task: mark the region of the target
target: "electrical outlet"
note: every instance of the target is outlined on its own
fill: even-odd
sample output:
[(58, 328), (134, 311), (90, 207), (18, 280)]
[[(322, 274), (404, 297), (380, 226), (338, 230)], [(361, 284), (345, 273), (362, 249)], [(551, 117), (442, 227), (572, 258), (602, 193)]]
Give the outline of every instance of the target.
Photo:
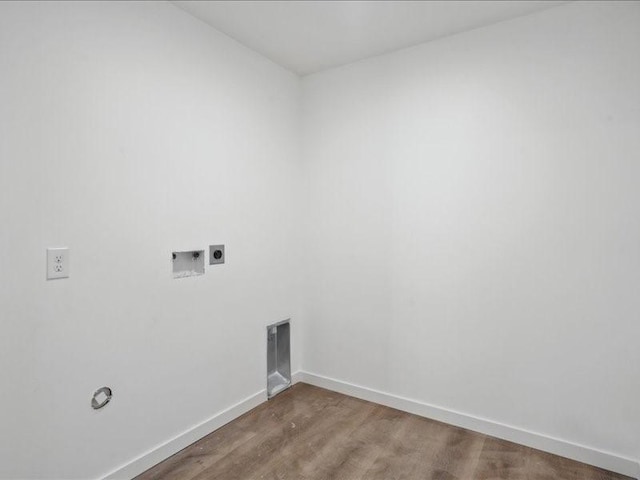
[(65, 278), (69, 277), (69, 248), (47, 248), (47, 279), (52, 279)]
[(221, 264), (225, 264), (225, 245), (211, 245), (209, 248), (209, 265)]

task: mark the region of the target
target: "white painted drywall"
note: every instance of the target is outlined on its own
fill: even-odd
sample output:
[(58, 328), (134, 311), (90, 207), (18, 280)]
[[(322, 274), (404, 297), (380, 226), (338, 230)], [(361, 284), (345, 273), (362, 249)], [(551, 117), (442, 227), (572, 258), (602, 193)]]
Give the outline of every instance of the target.
[[(0, 478), (96, 478), (266, 387), (266, 325), (292, 316), (294, 333), (298, 331), (299, 303), (296, 234), (298, 199), (299, 78), (217, 32), (171, 4), (160, 2), (0, 2), (0, 252), (3, 268), (0, 290)], [(207, 269), (205, 276), (176, 280), (171, 277), (171, 251), (200, 248), (225, 242), (228, 263)], [(71, 251), (71, 278), (46, 282), (46, 251), (48, 246), (68, 246)], [(113, 388), (114, 399), (102, 412), (90, 409), (90, 394), (103, 384)], [(294, 371), (300, 363), (294, 337)]]
[(303, 367), (305, 371), (535, 432), (636, 460), (640, 458), (640, 350), (640, 187), (640, 3), (582, 1), (303, 78), (304, 154), (310, 221), (306, 222), (311, 288)]
[(460, 0), (400, 1), (395, 0), (377, 1), (222, 1), (174, 0), (174, 4), (247, 46), (299, 74), (305, 75), (421, 43), (452, 34), (488, 25), (562, 4), (566, 0), (520, 0), (516, 1), (486, 0), (479, 2)]
[[(309, 372), (540, 433), (626, 457), (640, 459), (637, 367), (640, 195), (637, 188), (640, 115), (639, 7), (631, 3), (577, 3), (309, 77), (304, 80), (304, 172), (299, 166), (299, 79), (171, 6), (154, 2), (0, 3), (0, 253), (5, 274), (0, 285), (0, 478), (94, 478), (105, 474), (216, 415), (246, 398), (256, 401), (265, 385), (264, 324), (294, 316), (294, 371), (302, 365)], [(173, 281), (169, 252), (225, 242), (228, 264), (207, 269), (205, 276)], [(70, 246), (73, 261), (69, 280), (45, 281), (45, 247)], [(114, 389), (113, 403), (98, 413), (88, 408), (91, 392), (105, 383)], [(307, 309), (315, 322), (298, 335)]]

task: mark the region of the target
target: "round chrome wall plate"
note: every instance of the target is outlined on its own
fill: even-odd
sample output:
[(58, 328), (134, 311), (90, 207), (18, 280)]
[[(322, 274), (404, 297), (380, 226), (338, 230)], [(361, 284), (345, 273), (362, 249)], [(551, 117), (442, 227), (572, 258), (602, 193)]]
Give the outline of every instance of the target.
[(100, 409), (107, 405), (110, 401), (112, 397), (112, 390), (108, 387), (102, 387), (94, 392), (91, 402), (92, 409)]

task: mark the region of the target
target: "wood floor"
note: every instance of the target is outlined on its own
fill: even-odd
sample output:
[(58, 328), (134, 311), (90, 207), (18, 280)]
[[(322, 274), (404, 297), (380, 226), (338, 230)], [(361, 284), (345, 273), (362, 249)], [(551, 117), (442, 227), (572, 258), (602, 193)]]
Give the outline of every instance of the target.
[(442, 480), (616, 480), (630, 478), (536, 450), (305, 384), (297, 384), (290, 389), (202, 439), (139, 476), (138, 480), (166, 479), (195, 480), (284, 480), (384, 480), (407, 479)]

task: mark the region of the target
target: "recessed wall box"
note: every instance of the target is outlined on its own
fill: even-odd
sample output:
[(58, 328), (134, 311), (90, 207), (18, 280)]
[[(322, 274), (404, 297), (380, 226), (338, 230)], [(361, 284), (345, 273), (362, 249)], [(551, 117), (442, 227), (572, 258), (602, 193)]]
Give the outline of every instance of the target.
[(290, 341), (290, 320), (286, 320), (267, 327), (267, 390), (268, 398), (271, 398), (287, 388), (291, 385)]
[(190, 251), (172, 252), (172, 264), (173, 278), (182, 278), (192, 276), (202, 275), (205, 273), (204, 266), (204, 250), (196, 250)]

